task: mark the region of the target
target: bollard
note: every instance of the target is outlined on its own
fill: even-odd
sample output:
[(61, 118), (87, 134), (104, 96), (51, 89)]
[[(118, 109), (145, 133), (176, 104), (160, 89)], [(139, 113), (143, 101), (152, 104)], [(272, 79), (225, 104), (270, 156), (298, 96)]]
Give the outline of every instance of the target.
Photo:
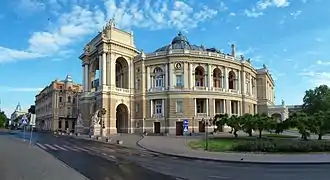
[(121, 144), (123, 144), (123, 140), (117, 140), (117, 144), (123, 145)]

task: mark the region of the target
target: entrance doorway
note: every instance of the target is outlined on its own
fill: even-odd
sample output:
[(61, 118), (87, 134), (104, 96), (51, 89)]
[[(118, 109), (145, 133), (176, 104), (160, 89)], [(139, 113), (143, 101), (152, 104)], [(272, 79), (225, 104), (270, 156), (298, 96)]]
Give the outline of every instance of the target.
[(117, 133), (128, 133), (128, 109), (126, 105), (124, 104), (119, 104), (116, 109), (116, 123)]
[(199, 132), (205, 132), (205, 124), (203, 122), (199, 121)]
[(154, 122), (154, 133), (156, 134), (160, 134), (161, 133), (160, 122)]
[(183, 134), (183, 122), (176, 122), (176, 135), (178, 136), (182, 136)]

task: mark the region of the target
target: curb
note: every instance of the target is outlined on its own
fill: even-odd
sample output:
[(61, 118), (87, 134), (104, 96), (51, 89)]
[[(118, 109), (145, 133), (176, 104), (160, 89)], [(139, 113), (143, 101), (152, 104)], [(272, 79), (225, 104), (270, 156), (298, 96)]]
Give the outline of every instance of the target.
[(173, 157), (190, 160), (197, 160), (213, 162), (225, 163), (236, 164), (249, 164), (272, 165), (328, 165), (330, 164), (330, 160), (329, 162), (269, 162), (271, 161), (266, 162), (260, 161), (256, 161), (230, 160), (216, 159), (201, 157), (190, 156), (184, 155), (180, 155), (172, 153), (167, 153), (159, 151), (153, 150), (142, 145), (141, 145), (140, 141), (143, 140), (144, 137), (142, 137), (138, 142), (137, 140), (137, 145), (141, 148), (142, 148), (150, 152), (155, 153), (161, 154), (167, 156)]

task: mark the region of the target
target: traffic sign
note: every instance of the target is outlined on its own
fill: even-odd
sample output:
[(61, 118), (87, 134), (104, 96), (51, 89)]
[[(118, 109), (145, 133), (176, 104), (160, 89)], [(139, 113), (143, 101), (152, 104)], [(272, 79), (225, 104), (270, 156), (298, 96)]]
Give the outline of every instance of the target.
[(29, 122), (26, 121), (28, 120), (26, 116), (24, 115), (21, 120), (23, 122), (21, 123), (25, 125)]
[(183, 124), (184, 128), (184, 132), (188, 132), (188, 120), (184, 120)]

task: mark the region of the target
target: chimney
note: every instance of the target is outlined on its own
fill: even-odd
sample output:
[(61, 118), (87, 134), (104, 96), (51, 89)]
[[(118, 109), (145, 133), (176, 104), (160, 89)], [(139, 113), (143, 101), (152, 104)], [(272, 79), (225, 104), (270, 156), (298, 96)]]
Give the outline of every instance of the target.
[(236, 57), (236, 51), (235, 44), (232, 44), (231, 46), (232, 50), (232, 54), (231, 54), (235, 59)]

